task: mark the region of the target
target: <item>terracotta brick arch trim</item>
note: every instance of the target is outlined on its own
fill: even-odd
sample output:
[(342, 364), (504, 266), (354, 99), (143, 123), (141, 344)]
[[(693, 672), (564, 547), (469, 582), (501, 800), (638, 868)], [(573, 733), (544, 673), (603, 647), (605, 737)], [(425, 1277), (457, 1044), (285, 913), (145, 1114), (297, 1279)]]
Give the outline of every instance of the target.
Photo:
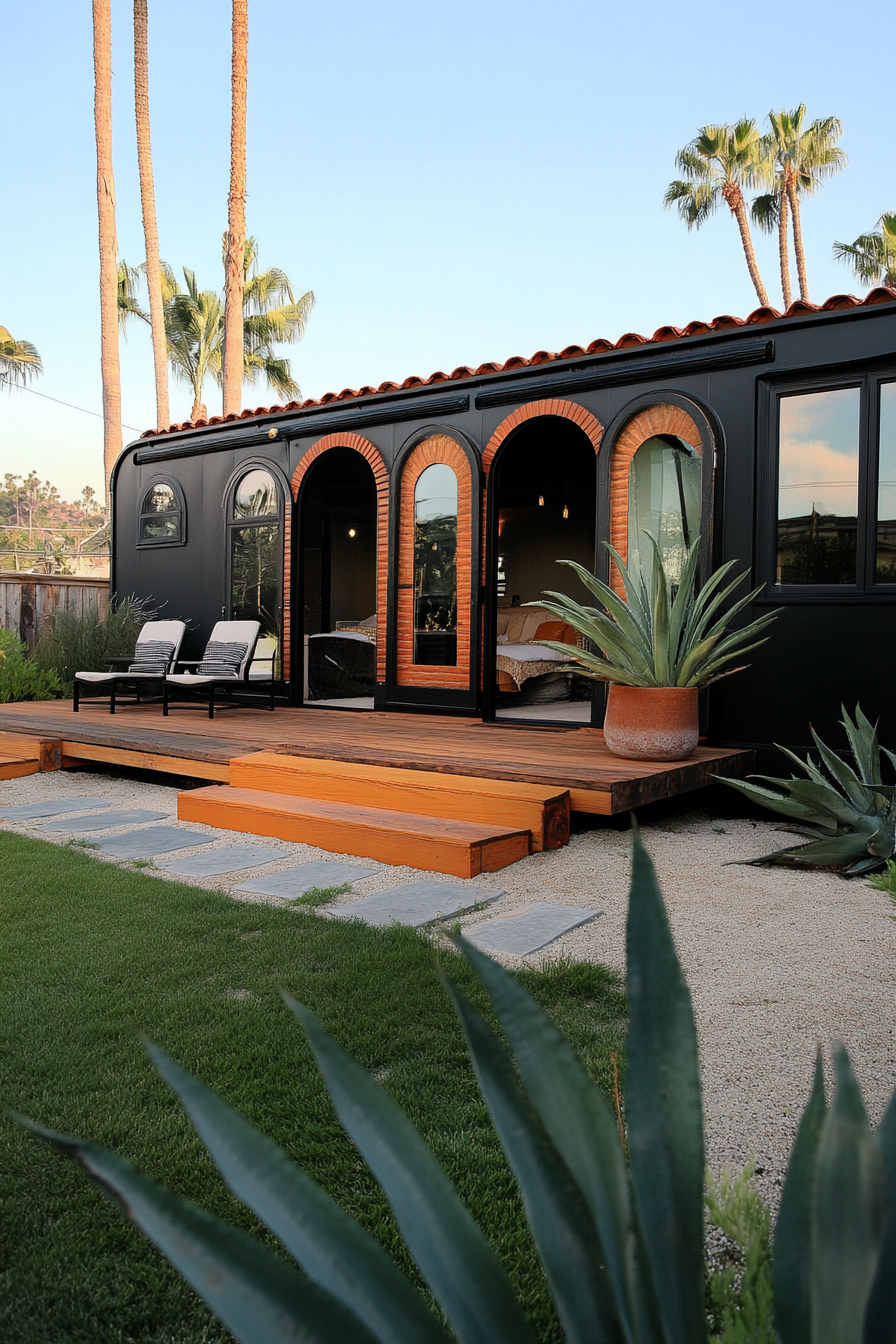
[[(401, 686), (413, 686), (466, 689), (470, 685), (472, 574), (472, 550), (473, 486), (469, 460), (460, 445), (450, 435), (435, 433), (425, 438), (410, 451), (402, 466), (400, 489), (398, 556), (397, 682)], [(457, 588), (457, 660), (454, 666), (423, 665), (414, 663), (414, 581), (415, 489), (417, 481), (428, 466), (442, 463), (450, 467), (458, 479), (458, 522), (456, 564)]]
[(358, 434), (347, 432), (337, 432), (322, 437), (308, 449), (297, 466), (292, 478), (293, 497), (297, 500), (302, 481), (310, 468), (328, 450), (339, 447), (351, 449), (361, 454), (371, 467), (374, 477), (377, 499), (376, 582), (377, 604), (377, 682), (384, 683), (386, 675), (386, 647), (388, 580), (389, 480), (389, 473), (380, 452), (373, 443)]
[(500, 446), (511, 432), (527, 420), (545, 416), (559, 416), (573, 421), (588, 435), (597, 453), (603, 434), (603, 427), (594, 415), (577, 403), (556, 399), (546, 399), (529, 403), (517, 409), (504, 419), (492, 435), (482, 457), (483, 472), (487, 479), (491, 465)]
[[(704, 445), (696, 421), (681, 408), (672, 404), (658, 403), (636, 412), (623, 428), (613, 444), (610, 465), (610, 542), (623, 558), (627, 559), (629, 508), (629, 487), (631, 463), (639, 447), (648, 439), (663, 434), (678, 437), (702, 455)], [(614, 565), (611, 569), (611, 581), (613, 588), (622, 593), (623, 586)]]

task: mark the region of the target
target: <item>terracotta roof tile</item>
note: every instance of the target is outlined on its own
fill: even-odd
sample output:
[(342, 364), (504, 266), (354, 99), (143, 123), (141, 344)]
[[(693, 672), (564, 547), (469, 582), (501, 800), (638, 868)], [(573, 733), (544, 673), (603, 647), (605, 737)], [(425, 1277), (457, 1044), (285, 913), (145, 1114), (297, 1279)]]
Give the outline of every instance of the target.
[(148, 430), (140, 437), (147, 438), (232, 421), (297, 410), (305, 410), (343, 400), (350, 400), (373, 395), (524, 368), (552, 362), (696, 336), (738, 327), (758, 325), (784, 318), (795, 318), (822, 311), (835, 311), (896, 301), (896, 288), (882, 286), (874, 289), (863, 299), (848, 294), (834, 295), (820, 306), (800, 299), (793, 302), (784, 315), (770, 305), (757, 308), (744, 320), (728, 314), (719, 315), (709, 323), (696, 320), (681, 328), (670, 326), (659, 327), (650, 339), (633, 332), (626, 333), (614, 343), (602, 338), (592, 341), (587, 347), (568, 345), (558, 355), (541, 349), (529, 358), (515, 355), (502, 364), (490, 362), (481, 364), (475, 371), (470, 366), (459, 366), (448, 375), (438, 370), (425, 379), (412, 375), (401, 384), (391, 381), (382, 382), (376, 389), (368, 384), (356, 390), (347, 388), (338, 394), (328, 392), (318, 399), (307, 399), (301, 402), (291, 401), (285, 406), (260, 407), (234, 414), (172, 425), (166, 431)]

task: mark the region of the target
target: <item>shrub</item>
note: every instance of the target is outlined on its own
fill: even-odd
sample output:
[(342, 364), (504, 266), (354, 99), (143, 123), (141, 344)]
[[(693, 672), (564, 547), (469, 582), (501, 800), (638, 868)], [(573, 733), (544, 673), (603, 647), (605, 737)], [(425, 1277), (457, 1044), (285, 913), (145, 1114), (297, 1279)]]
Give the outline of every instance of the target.
[(158, 613), (146, 600), (131, 596), (113, 606), (104, 614), (94, 611), (81, 616), (64, 611), (50, 617), (35, 647), (34, 660), (41, 668), (54, 671), (69, 692), (77, 671), (107, 671), (106, 658), (125, 656), (132, 653), (141, 627), (145, 622), (156, 618)]
[(0, 703), (41, 700), (49, 700), (64, 695), (64, 687), (55, 671), (42, 669), (33, 660), (26, 657), (26, 645), (20, 642), (12, 631), (0, 627)]
[[(564, 1036), (515, 978), (461, 938), (456, 942), (484, 985), (506, 1043), (445, 973), (444, 982), (462, 1023), (476, 1076), (516, 1180), (567, 1342), (571, 1344), (708, 1344), (703, 1215), (704, 1147), (698, 1047), (692, 1006), (651, 862), (635, 834), (627, 939), (629, 1018), (625, 1096), (628, 1164), (613, 1111)], [(23, 1122), (79, 1162), (164, 1253), (239, 1340), (270, 1344), (447, 1344), (448, 1336), (427, 1302), (375, 1240), (267, 1138), (149, 1042), (148, 1054), (182, 1103), (233, 1194), (251, 1208), (305, 1271), (304, 1275), (263, 1243), (172, 1193), (108, 1150)], [(829, 1110), (819, 1056), (813, 1090), (791, 1155), (774, 1242), (772, 1276), (775, 1329), (782, 1344), (879, 1344), (893, 1340), (896, 1315), (896, 1221), (888, 1192), (896, 1177), (896, 1094), (876, 1137), (870, 1129), (845, 1049), (834, 1048), (836, 1086)], [(308, 1010), (284, 993), (306, 1033), (341, 1121), (385, 1192), (410, 1252), (459, 1344), (527, 1344), (534, 1339), (503, 1266), (418, 1133), (385, 1090), (326, 1033)], [(767, 1251), (755, 1206), (723, 1188), (710, 1194), (724, 1223), (745, 1242), (757, 1328), (750, 1332), (744, 1291), (736, 1320), (726, 1319), (732, 1284), (716, 1295), (726, 1342), (767, 1336)]]

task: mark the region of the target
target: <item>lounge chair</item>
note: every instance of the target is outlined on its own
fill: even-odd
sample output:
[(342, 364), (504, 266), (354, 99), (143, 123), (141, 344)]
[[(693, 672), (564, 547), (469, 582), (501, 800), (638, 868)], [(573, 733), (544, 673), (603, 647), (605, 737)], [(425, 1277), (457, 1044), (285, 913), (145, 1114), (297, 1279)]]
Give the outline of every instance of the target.
[[(106, 663), (127, 665), (117, 669), (103, 672), (82, 671), (74, 674), (73, 711), (78, 713), (82, 687), (87, 686), (108, 688), (110, 706), (109, 713), (114, 715), (117, 705), (141, 703), (140, 688), (148, 682), (162, 683), (165, 675), (174, 669), (186, 628), (183, 620), (148, 621), (140, 628), (133, 655), (106, 658)], [(136, 692), (134, 698), (126, 700), (117, 699), (117, 689), (122, 683), (135, 686)], [(89, 699), (103, 698), (103, 688), (99, 695)]]
[[(263, 707), (274, 711), (274, 667), (276, 656), (276, 641), (263, 641), (269, 652), (258, 652), (260, 625), (254, 621), (217, 622), (213, 630), (202, 658), (197, 660), (178, 660), (177, 669), (165, 676), (163, 694), (163, 715), (167, 716), (172, 702), (181, 702), (181, 707), (207, 706), (209, 719), (214, 718), (215, 708), (229, 708), (248, 703), (245, 696), (257, 688), (268, 687), (268, 703)], [(194, 672), (176, 670), (195, 666)], [(263, 664), (270, 664), (269, 671), (264, 669)], [(223, 697), (217, 695), (219, 689), (223, 691)], [(243, 695), (233, 695), (240, 689)]]

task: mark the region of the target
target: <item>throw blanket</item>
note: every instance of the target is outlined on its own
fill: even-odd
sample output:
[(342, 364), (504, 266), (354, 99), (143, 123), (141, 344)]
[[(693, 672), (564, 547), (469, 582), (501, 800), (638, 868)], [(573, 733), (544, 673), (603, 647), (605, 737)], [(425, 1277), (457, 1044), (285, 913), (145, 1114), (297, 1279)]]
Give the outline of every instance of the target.
[(498, 645), (497, 669), (508, 674), (519, 688), (530, 678), (559, 671), (568, 661), (563, 655), (552, 649), (538, 645), (518, 644)]

